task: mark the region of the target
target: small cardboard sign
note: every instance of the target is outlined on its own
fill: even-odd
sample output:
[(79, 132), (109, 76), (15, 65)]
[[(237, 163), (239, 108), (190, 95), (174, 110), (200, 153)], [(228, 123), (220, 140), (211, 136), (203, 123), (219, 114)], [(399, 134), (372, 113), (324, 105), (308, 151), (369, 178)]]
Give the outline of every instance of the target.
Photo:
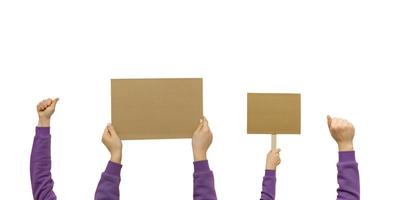
[(301, 98), (300, 94), (293, 94), (271, 93), (247, 93), (247, 132), (250, 134), (300, 134), (301, 130)]
[(173, 78), (169, 79), (111, 79), (111, 92), (112, 122), (121, 139), (125, 140), (148, 139), (191, 138), (194, 130), (195, 130), (203, 113), (202, 82), (201, 78)]

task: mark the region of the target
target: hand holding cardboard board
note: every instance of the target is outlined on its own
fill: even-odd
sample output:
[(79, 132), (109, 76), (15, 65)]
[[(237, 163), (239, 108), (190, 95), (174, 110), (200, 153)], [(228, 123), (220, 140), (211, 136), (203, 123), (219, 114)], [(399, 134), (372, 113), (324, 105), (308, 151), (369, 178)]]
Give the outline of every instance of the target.
[(203, 116), (202, 95), (202, 78), (180, 78), (178, 79), (111, 79), (111, 86), (112, 122), (121, 139), (127, 140), (131, 139), (157, 139), (180, 138), (191, 138), (193, 132), (197, 127), (199, 119)]
[(247, 93), (247, 132), (250, 134), (272, 134), (271, 139), (271, 149), (276, 149), (276, 134), (300, 134), (301, 124), (301, 99), (300, 94), (290, 94), (268, 93)]

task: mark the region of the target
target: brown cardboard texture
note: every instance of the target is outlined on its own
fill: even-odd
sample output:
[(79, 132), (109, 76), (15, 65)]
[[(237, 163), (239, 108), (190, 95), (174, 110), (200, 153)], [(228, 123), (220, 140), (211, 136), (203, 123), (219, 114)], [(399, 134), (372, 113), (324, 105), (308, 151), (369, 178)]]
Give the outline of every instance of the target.
[(178, 78), (176, 79), (111, 79), (111, 86), (112, 122), (121, 139), (125, 140), (146, 139), (191, 138), (193, 132), (197, 127), (199, 121), (203, 115), (202, 88), (202, 78)]
[(247, 132), (253, 134), (300, 134), (301, 128), (301, 98), (300, 94), (290, 94), (268, 93), (247, 93)]

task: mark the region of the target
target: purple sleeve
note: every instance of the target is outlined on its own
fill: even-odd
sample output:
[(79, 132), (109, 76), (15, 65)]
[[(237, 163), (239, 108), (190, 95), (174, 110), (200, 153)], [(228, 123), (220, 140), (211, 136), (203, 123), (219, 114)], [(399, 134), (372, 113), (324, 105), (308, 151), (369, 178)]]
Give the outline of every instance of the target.
[(274, 170), (265, 170), (265, 174), (263, 179), (263, 183), (261, 195), (261, 199), (259, 200), (274, 200), (275, 198), (275, 194), (276, 176), (276, 171)]
[(338, 195), (337, 198), (339, 200), (359, 200), (360, 198), (360, 187), (359, 176), (358, 165), (355, 159), (355, 152), (353, 151), (349, 151), (345, 152), (339, 152), (339, 161), (337, 165), (338, 171), (338, 176), (337, 176), (339, 187), (337, 190)]
[(119, 200), (120, 198), (119, 190), (120, 178), (120, 174), (122, 166), (122, 165), (109, 161), (105, 170), (102, 174), (96, 190), (95, 196), (95, 200)]
[(207, 159), (202, 161), (197, 161), (193, 163), (194, 165), (194, 172), (193, 176), (194, 180), (194, 188), (193, 199), (196, 200), (217, 200), (216, 193), (214, 185), (214, 181), (213, 172), (210, 170)]
[(53, 191), (53, 187), (54, 183), (51, 176), (51, 142), (50, 127), (36, 127), (36, 132), (33, 143), (30, 160), (30, 174), (32, 191), (34, 200), (53, 200), (58, 199)]

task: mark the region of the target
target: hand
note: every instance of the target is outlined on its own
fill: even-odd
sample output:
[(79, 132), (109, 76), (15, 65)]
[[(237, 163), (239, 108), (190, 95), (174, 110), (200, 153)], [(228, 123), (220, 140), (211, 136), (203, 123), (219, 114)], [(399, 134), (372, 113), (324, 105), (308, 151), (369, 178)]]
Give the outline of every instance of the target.
[(111, 155), (111, 159), (110, 159), (112, 162), (120, 164), (121, 163), (122, 153), (122, 144), (121, 140), (115, 130), (112, 124), (108, 124), (104, 130), (103, 136), (102, 137), (102, 141), (103, 143), (107, 148)]
[(279, 154), (281, 150), (279, 149), (272, 149), (274, 150), (270, 150), (267, 155), (266, 169), (269, 170), (276, 170), (276, 168), (280, 163), (281, 162), (280, 158), (280, 154)]
[(48, 99), (43, 100), (37, 104), (37, 110), (39, 118), (38, 127), (49, 127), (50, 125), (50, 121), (51, 117), (55, 110), (56, 105), (59, 99), (60, 98), (52, 99), (48, 98)]
[(202, 119), (200, 119), (200, 122), (197, 128), (194, 132), (192, 138), (192, 146), (194, 161), (208, 160), (207, 159), (207, 151), (212, 142), (213, 137), (210, 128), (209, 128), (207, 119), (205, 117)]
[(331, 134), (331, 135), (337, 143), (339, 148), (339, 151), (353, 151), (353, 140), (355, 133), (355, 129), (353, 125), (351, 123), (344, 119), (336, 118), (331, 118), (328, 114), (327, 119), (328, 126)]

